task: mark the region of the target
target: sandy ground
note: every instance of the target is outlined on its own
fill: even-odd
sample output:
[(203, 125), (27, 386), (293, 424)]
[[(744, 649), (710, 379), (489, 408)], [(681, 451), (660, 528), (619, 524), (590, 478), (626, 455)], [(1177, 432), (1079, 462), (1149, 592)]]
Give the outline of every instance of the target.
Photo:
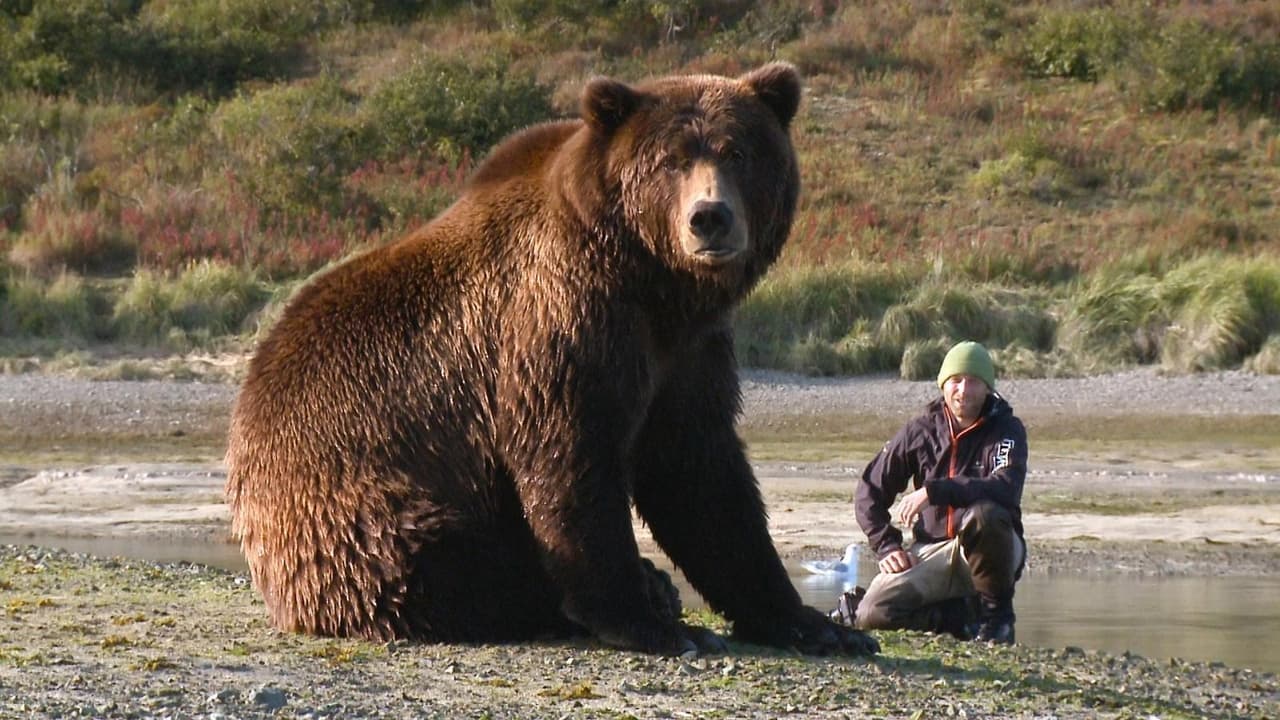
[[(200, 465), (147, 464), (95, 466), (41, 471), (0, 490), (0, 538), (43, 541), (94, 538), (163, 542), (170, 541), (228, 543), (229, 516), (221, 495), (224, 475), (220, 467)], [(1055, 569), (1106, 570), (1106, 557), (1072, 555), (1076, 566), (1063, 568), (1062, 549), (1083, 545), (1109, 551), (1110, 556), (1162, 548), (1185, 553), (1240, 550), (1232, 565), (1212, 572), (1268, 573), (1275, 569), (1280, 552), (1280, 490), (1274, 477), (1267, 481), (1243, 478), (1218, 480), (1225, 483), (1262, 484), (1271, 497), (1270, 502), (1189, 507), (1167, 512), (1120, 516), (1079, 512), (1028, 513), (1025, 518), (1034, 571), (1038, 563)], [(759, 463), (756, 468), (770, 509), (771, 531), (780, 554), (791, 559), (834, 556), (848, 543), (863, 540), (853, 520), (850, 496), (853, 479), (846, 467)], [(1075, 478), (1044, 473), (1031, 479), (1033, 488), (1063, 488)], [(646, 553), (658, 552), (638, 519), (635, 530)], [(1099, 567), (1078, 566), (1091, 559), (1103, 564)]]
[[(1243, 448), (1206, 430), (1207, 436), (1159, 440), (1141, 436), (1112, 438), (1106, 452), (1058, 439), (1037, 454), (1037, 431), (1092, 418), (1135, 418), (1135, 424), (1185, 425), (1188, 420), (1222, 426), (1244, 421), (1280, 438), (1280, 378), (1231, 372), (1166, 378), (1148, 370), (1096, 378), (1059, 380), (1008, 380), (1000, 388), (1031, 429), (1033, 452), (1024, 508), (1033, 561), (1054, 569), (1067, 557), (1081, 563), (1080, 546), (1095, 550), (1082, 561), (1107, 565), (1126, 553), (1165, 550), (1179, 554), (1239, 550), (1229, 572), (1270, 572), (1280, 566), (1280, 449), (1256, 442)], [(172, 382), (95, 382), (43, 375), (0, 376), (0, 437), (9, 447), (8, 457), (0, 458), (0, 537), (128, 538), (227, 541), (228, 515), (221, 496), (224, 474), (218, 446), (235, 393), (234, 385)], [(764, 449), (754, 465), (770, 509), (772, 533), (782, 555), (792, 558), (826, 556), (863, 537), (854, 523), (851, 496), (856, 479), (874, 447), (937, 391), (931, 384), (884, 378), (815, 379), (768, 372), (745, 372), (743, 433)], [(839, 443), (817, 460), (790, 461), (792, 455), (807, 456), (833, 426)], [(87, 437), (102, 442), (66, 459), (48, 451)], [(637, 538), (652, 551), (647, 532), (637, 523)], [(203, 455), (198, 462), (173, 462), (169, 459)], [(94, 449), (110, 459), (100, 463)]]

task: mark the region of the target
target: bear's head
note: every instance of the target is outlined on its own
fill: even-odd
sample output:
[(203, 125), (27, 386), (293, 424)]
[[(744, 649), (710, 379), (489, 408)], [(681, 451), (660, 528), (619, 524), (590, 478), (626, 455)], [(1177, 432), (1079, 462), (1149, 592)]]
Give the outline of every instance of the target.
[(585, 87), (581, 107), (590, 159), (593, 169), (581, 191), (620, 215), (617, 221), (641, 240), (647, 250), (678, 271), (725, 283), (744, 292), (779, 255), (790, 228), (799, 188), (799, 174), (788, 128), (799, 107), (801, 88), (797, 71), (789, 64), (773, 63), (736, 78), (705, 75), (668, 77), (633, 86), (607, 78), (594, 79)]

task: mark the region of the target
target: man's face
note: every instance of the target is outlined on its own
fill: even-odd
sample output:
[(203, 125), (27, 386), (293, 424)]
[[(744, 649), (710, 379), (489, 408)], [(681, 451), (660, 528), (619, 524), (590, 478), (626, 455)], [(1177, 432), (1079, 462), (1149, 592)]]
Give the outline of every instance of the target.
[(991, 390), (983, 380), (975, 376), (964, 374), (952, 375), (945, 381), (943, 387), (943, 395), (944, 401), (962, 427), (966, 427), (976, 421)]

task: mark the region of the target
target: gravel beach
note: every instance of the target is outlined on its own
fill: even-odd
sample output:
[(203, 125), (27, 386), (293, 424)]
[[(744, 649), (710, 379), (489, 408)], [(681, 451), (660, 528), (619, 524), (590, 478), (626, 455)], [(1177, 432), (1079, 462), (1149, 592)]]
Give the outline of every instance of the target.
[[(1280, 718), (1280, 687), (1274, 674), (1212, 663), (1158, 660), (1074, 648), (990, 647), (911, 633), (880, 633), (884, 652), (874, 660), (806, 658), (736, 643), (725, 657), (655, 658), (574, 642), (509, 646), (380, 645), (283, 634), (267, 627), (261, 603), (242, 574), (203, 566), (75, 554), (18, 542), (0, 547), (0, 718), (163, 718), (682, 717)], [(1275, 577), (1280, 565), (1280, 377), (1229, 373), (1170, 377), (1145, 369), (1085, 379), (1003, 380), (999, 387), (1031, 429), (1033, 459), (1025, 504), (1035, 572), (1127, 572), (1162, 575)], [(235, 385), (221, 382), (103, 381), (30, 373), (0, 376), (0, 535), (38, 537), (60, 534), (103, 543), (118, 537), (145, 537), (164, 542), (225, 540), (221, 455)], [(771, 513), (771, 529), (781, 553), (793, 559), (838, 551), (853, 531), (849, 494), (870, 452), (936, 392), (935, 385), (883, 377), (819, 379), (747, 370), (742, 424)], [(703, 613), (692, 620), (717, 627), (717, 619)]]

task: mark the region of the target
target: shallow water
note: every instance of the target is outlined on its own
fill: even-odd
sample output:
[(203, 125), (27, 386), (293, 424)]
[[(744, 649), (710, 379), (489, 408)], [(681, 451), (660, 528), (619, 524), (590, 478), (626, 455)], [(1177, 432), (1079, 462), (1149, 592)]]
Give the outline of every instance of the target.
[[(1018, 643), (1053, 648), (1074, 647), (1118, 653), (1128, 652), (1147, 657), (1223, 662), (1228, 666), (1280, 673), (1280, 577), (1144, 577), (1128, 575), (1029, 574), (1018, 586), (1016, 601)], [(244, 572), (246, 565), (236, 546), (183, 540), (82, 539), (56, 537), (0, 536), (0, 544), (36, 544), (103, 556), (121, 556), (161, 562), (189, 561)], [(838, 577), (811, 574), (797, 565), (789, 569), (804, 601), (826, 611), (834, 606), (836, 596), (847, 583)], [(694, 592), (677, 577), (686, 606), (700, 602)], [(864, 586), (874, 572), (874, 566), (864, 561), (859, 568), (860, 581)]]
[[(1176, 658), (1224, 663), (1231, 666), (1280, 673), (1280, 577), (1145, 577), (1126, 574), (1028, 574), (1018, 585), (1015, 600), (1017, 642), (1021, 644), (1053, 648), (1074, 647), (1118, 653), (1128, 652), (1150, 658)], [(834, 607), (834, 598), (842, 589), (842, 582), (800, 570), (792, 576), (805, 601), (824, 610)], [(874, 572), (872, 567), (860, 569), (864, 585)]]

